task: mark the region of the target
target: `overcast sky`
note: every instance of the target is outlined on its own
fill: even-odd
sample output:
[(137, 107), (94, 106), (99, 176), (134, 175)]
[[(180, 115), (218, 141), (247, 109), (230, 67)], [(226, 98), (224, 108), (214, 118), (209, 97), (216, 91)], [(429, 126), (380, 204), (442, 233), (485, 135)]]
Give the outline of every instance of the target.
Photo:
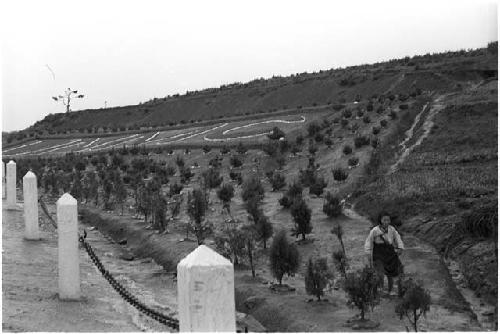
[(7, 131), (23, 129), (51, 113), (65, 112), (64, 106), (52, 100), (51, 96), (62, 94), (68, 86), (86, 95), (73, 103), (72, 110), (103, 107), (106, 100), (108, 106), (135, 104), (152, 98), (239, 81), (244, 82), (257, 78), (354, 65), (431, 52), (483, 47), (490, 41), (497, 40), (497, 9), (495, 1), (373, 1), (255, 1), (104, 1), (4, 1), (1, 10), (2, 39), (1, 68), (2, 130)]

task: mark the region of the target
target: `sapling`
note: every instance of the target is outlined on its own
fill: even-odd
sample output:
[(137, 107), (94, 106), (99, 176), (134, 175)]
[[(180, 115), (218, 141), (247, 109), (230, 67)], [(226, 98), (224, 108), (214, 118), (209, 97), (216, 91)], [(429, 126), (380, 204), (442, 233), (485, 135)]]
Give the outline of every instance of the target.
[(402, 298), (396, 306), (395, 310), (401, 320), (405, 315), (413, 327), (414, 331), (417, 333), (418, 329), (417, 323), (422, 314), (425, 318), (427, 312), (430, 310), (431, 298), (429, 292), (424, 289), (421, 282), (415, 282), (410, 278), (403, 283), (403, 287), (404, 293)]

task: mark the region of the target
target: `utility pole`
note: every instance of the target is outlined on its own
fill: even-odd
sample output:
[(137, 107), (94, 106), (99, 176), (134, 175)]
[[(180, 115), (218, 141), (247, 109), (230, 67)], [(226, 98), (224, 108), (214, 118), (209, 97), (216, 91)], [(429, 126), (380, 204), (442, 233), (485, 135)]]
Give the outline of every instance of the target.
[(80, 94), (79, 95), (77, 90), (72, 90), (69, 88), (65, 91), (64, 95), (60, 95), (56, 97), (51, 97), (56, 101), (61, 101), (66, 107), (66, 112), (69, 113), (70, 111), (70, 103), (72, 98), (84, 98), (84, 95)]

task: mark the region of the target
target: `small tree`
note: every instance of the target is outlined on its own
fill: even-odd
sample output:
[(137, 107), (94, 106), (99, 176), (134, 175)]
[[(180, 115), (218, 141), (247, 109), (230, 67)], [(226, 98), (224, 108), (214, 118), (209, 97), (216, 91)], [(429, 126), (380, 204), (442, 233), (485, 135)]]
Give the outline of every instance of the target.
[(330, 192), (327, 192), (324, 203), (323, 204), (323, 212), (330, 218), (339, 217), (342, 213), (342, 206), (338, 197), (333, 196)]
[(219, 170), (212, 168), (210, 168), (202, 173), (202, 176), (204, 180), (206, 186), (210, 189), (216, 188), (217, 187), (222, 183), (223, 179), (221, 175), (220, 174)]
[(285, 137), (285, 133), (280, 129), (277, 127), (273, 127), (272, 132), (267, 135), (269, 139), (274, 140), (278, 140), (281, 138)]
[(193, 231), (197, 239), (199, 245), (203, 244), (204, 240), (212, 231), (211, 224), (205, 221), (205, 215), (208, 205), (207, 194), (200, 189), (195, 189), (188, 194), (188, 199), (187, 212), (191, 219), (191, 221), (188, 226), (189, 230)]
[(230, 202), (234, 195), (234, 189), (232, 185), (230, 184), (223, 184), (221, 188), (217, 191), (217, 195), (219, 199), (223, 202), (223, 208), (226, 209), (229, 214), (230, 214)]
[(308, 207), (303, 198), (297, 198), (292, 205), (291, 209), (291, 213), (294, 220), (295, 224), (294, 232), (296, 236), (302, 235), (302, 240), (305, 240), (305, 235), (311, 233), (312, 229), (311, 222), (310, 223), (311, 217), (311, 209)]
[(360, 311), (360, 315), (361, 321), (365, 321), (365, 314), (369, 309), (373, 310), (374, 306), (379, 303), (379, 279), (375, 270), (369, 267), (366, 267), (361, 270), (355, 271), (357, 272), (347, 274), (344, 286), (344, 289), (348, 296), (348, 302), (350, 306), (357, 307)]
[(283, 175), (275, 171), (269, 179), (270, 182), (272, 187), (272, 191), (277, 191), (281, 189), (286, 185), (285, 178)]
[(347, 276), (347, 270), (349, 267), (347, 259), (345, 253), (341, 250), (337, 250), (333, 252), (332, 257), (336, 268), (343, 276), (345, 279)]
[(240, 141), (236, 149), (236, 152), (240, 154), (245, 154), (247, 152), (247, 148), (243, 146), (243, 143), (241, 142)]
[(326, 189), (327, 184), (323, 177), (317, 177), (312, 185), (310, 185), (309, 192), (311, 194), (315, 194), (313, 195), (319, 196), (323, 193), (324, 189), (325, 187)]
[(252, 277), (256, 277), (255, 271), (254, 254), (256, 247), (256, 242), (259, 238), (259, 236), (255, 225), (246, 225), (242, 227), (242, 232), (244, 237), (245, 245), (246, 255), (249, 261), (250, 267), (251, 267)]
[(259, 178), (255, 175), (251, 175), (244, 181), (241, 194), (243, 201), (247, 201), (252, 197), (257, 197), (261, 201), (264, 196), (265, 191), (261, 183)]
[(270, 251), (270, 268), (273, 275), (278, 281), (280, 286), (282, 283), (282, 279), (285, 273), (290, 276), (295, 274), (299, 266), (299, 253), (297, 247), (293, 244), (289, 243), (284, 229), (277, 234), (273, 240)]
[(344, 169), (340, 168), (336, 168), (332, 170), (333, 177), (335, 181), (343, 181), (347, 179), (348, 175), (348, 174)]
[(235, 168), (240, 167), (241, 167), (243, 163), (239, 158), (235, 156), (231, 156), (230, 161), (231, 166)]
[(123, 215), (124, 207), (125, 200), (127, 199), (127, 190), (124, 183), (122, 177), (118, 176), (115, 181), (114, 186), (115, 200), (121, 207), (121, 215)]
[(332, 273), (330, 272), (328, 267), (326, 258), (319, 258), (314, 261), (311, 257), (309, 259), (305, 276), (305, 288), (307, 293), (316, 297), (319, 302), (324, 294), (324, 290), (328, 282), (332, 277)]
[(343, 148), (343, 153), (346, 155), (348, 155), (352, 153), (352, 147), (348, 145), (345, 145)]
[(396, 306), (395, 310), (401, 320), (405, 315), (413, 327), (414, 331), (417, 333), (418, 329), (417, 323), (422, 314), (425, 318), (427, 312), (430, 310), (431, 298), (429, 292), (424, 289), (421, 282), (415, 282), (411, 279), (409, 279), (403, 283), (404, 296), (403, 297)]

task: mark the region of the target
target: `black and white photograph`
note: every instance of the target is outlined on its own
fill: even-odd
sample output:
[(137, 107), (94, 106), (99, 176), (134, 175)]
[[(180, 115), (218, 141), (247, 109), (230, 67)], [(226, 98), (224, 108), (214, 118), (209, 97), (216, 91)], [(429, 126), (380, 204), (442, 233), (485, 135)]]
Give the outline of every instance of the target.
[(494, 0), (330, 0), (240, 0), (123, 0), (19, 0), (0, 3), (0, 87), (2, 138), (2, 332), (102, 332), (275, 332), (280, 333), (333, 332), (498, 332), (498, 2)]

